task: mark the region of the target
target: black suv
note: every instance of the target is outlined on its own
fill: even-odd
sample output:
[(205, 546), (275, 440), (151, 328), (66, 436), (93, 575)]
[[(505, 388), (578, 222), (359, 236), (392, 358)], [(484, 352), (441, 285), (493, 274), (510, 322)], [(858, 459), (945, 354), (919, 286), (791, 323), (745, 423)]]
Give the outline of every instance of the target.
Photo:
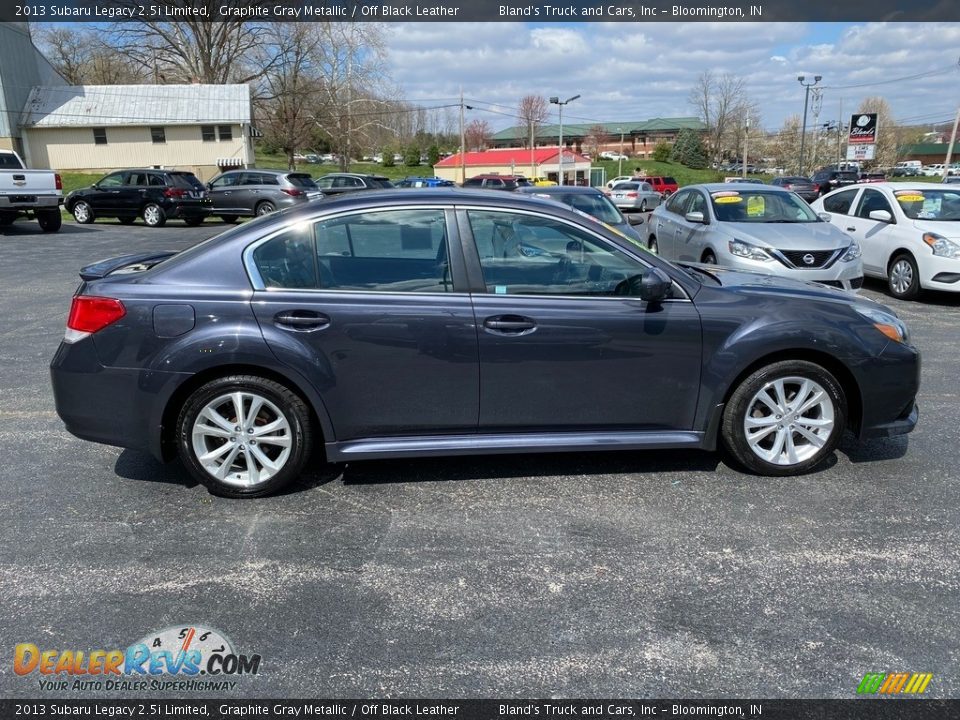
[(859, 174), (855, 171), (843, 171), (830, 168), (826, 168), (817, 171), (812, 178), (812, 182), (816, 187), (818, 195), (821, 196), (837, 188), (853, 184), (859, 182)]
[(149, 227), (160, 227), (169, 219), (183, 219), (187, 225), (199, 225), (210, 214), (211, 205), (206, 186), (192, 173), (185, 171), (142, 169), (130, 169), (110, 173), (89, 187), (70, 192), (63, 204), (79, 224), (91, 223), (98, 217), (116, 217), (124, 224), (132, 224), (140, 216)]
[(355, 173), (329, 173), (316, 180), (316, 186), (326, 195), (334, 195), (347, 192), (371, 189), (377, 189), (394, 188), (393, 184), (387, 177), (378, 175)]

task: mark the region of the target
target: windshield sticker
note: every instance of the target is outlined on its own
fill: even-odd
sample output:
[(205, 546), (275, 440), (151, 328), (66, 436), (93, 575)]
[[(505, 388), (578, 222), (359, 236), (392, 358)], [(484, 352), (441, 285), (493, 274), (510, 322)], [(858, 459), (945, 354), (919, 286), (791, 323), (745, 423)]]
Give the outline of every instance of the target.
[(909, 191), (903, 191), (895, 193), (896, 198), (900, 203), (909, 202), (923, 202), (925, 198), (924, 195)]
[(747, 213), (748, 217), (759, 217), (764, 215), (765, 204), (763, 196), (750, 196), (747, 201)]
[(738, 195), (725, 195), (717, 197), (715, 194), (714, 199), (715, 204), (722, 204), (739, 203), (743, 201), (743, 198)]

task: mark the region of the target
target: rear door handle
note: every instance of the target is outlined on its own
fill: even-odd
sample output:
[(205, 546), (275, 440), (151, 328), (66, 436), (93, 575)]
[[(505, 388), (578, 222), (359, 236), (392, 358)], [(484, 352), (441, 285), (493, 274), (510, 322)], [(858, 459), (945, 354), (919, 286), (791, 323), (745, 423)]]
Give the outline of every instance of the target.
[(322, 329), (328, 327), (331, 322), (330, 317), (324, 314), (311, 311), (301, 310), (295, 310), (293, 311), (284, 311), (279, 313), (274, 316), (274, 323), (284, 329), (298, 331), (312, 331)]
[(518, 335), (528, 334), (536, 329), (536, 322), (529, 318), (517, 315), (500, 315), (486, 318), (483, 323), (484, 327), (489, 330), (499, 334)]
[(845, 229), (849, 232), (855, 232), (857, 228), (853, 227), (848, 227)]

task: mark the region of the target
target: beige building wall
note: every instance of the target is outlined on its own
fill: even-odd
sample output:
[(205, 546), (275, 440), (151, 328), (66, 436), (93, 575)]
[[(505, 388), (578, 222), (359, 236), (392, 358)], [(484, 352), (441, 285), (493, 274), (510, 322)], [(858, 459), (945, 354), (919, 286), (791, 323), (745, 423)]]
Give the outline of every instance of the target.
[(11, 137), (0, 137), (0, 149), (11, 150), (15, 150), (14, 143), (14, 139)]
[(200, 125), (180, 126), (164, 126), (165, 143), (152, 143), (150, 127), (105, 127), (107, 144), (95, 145), (93, 127), (49, 128), (25, 128), (24, 133), (30, 167), (79, 172), (105, 172), (125, 168), (160, 166), (194, 171), (202, 180), (207, 180), (218, 172), (217, 161), (223, 158), (237, 158), (244, 164), (252, 164), (252, 153), (248, 148), (247, 127), (235, 123), (231, 126), (232, 140), (202, 141)]

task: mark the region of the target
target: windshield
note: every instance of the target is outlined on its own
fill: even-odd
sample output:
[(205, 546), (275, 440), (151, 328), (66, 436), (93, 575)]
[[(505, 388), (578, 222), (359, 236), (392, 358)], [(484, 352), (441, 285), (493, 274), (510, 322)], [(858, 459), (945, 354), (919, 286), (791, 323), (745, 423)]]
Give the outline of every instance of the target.
[(960, 189), (917, 190), (908, 189), (895, 191), (894, 195), (907, 218), (938, 221), (955, 221), (960, 220)]
[(711, 197), (714, 213), (720, 222), (754, 223), (805, 223), (822, 222), (808, 204), (793, 193), (766, 191), (761, 188), (712, 192)]

